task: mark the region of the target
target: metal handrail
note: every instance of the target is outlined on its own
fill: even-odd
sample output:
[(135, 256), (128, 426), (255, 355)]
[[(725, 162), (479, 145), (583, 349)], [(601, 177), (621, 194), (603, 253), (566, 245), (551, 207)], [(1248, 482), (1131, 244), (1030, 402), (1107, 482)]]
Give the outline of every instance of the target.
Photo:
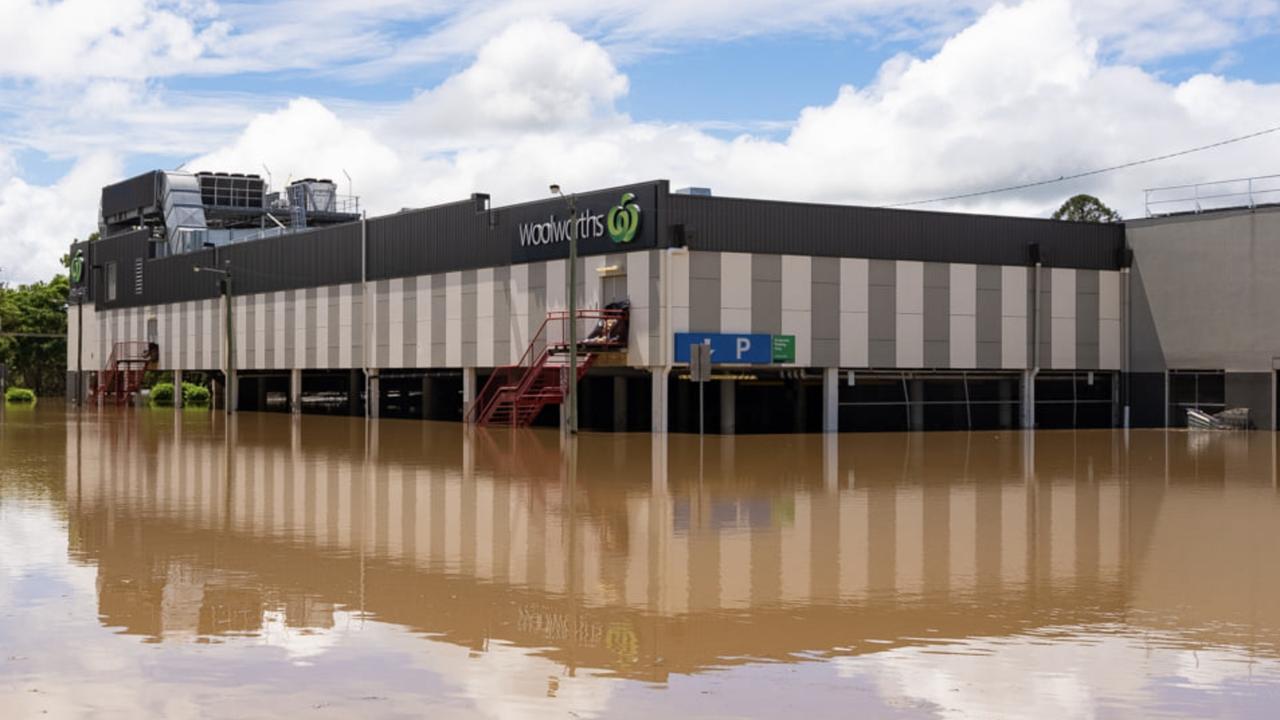
[[(501, 398), (504, 392), (520, 392), (531, 384), (530, 370), (546, 364), (545, 359), (557, 349), (568, 347), (566, 342), (548, 343), (546, 339), (547, 331), (553, 322), (560, 323), (560, 338), (567, 337), (567, 323), (572, 321), (568, 312), (558, 310), (548, 312), (519, 360), (514, 364), (496, 368), (467, 412), (466, 421), (474, 423), (484, 416), (490, 407)], [(578, 309), (575, 321), (594, 320), (601, 322), (607, 320), (621, 321), (627, 319), (628, 310), (598, 309)], [(596, 352), (612, 350), (626, 345), (626, 341), (596, 344), (586, 343), (589, 338), (582, 336), (578, 343), (577, 352)], [(515, 377), (522, 368), (522, 373)]]
[[(1182, 212), (1198, 213), (1204, 211), (1206, 202), (1239, 198), (1241, 202), (1231, 203), (1212, 203), (1211, 209), (1223, 209), (1237, 207), (1253, 208), (1259, 206), (1261, 198), (1271, 202), (1280, 202), (1280, 174), (1266, 175), (1144, 189), (1144, 203), (1147, 217), (1154, 217), (1158, 213), (1153, 211), (1153, 207), (1180, 204), (1190, 204), (1190, 209)], [(1163, 199), (1152, 199), (1153, 194), (1166, 193), (1179, 190), (1191, 190), (1190, 195), (1184, 195)], [(1214, 191), (1214, 189), (1244, 182), (1245, 186), (1241, 191), (1233, 192)], [(1160, 212), (1160, 214), (1175, 214), (1177, 210)], [(1272, 195), (1276, 196), (1276, 201), (1269, 200)], [(1270, 186), (1270, 181), (1275, 181), (1274, 186)]]

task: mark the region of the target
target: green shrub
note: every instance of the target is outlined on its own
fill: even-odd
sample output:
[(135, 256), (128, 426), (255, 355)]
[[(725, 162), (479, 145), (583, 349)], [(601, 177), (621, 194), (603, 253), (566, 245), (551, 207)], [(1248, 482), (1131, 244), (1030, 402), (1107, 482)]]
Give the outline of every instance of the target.
[(207, 407), (210, 402), (210, 393), (209, 389), (203, 386), (191, 383), (182, 383), (183, 401), (184, 407)]
[(36, 396), (32, 390), (26, 388), (16, 387), (10, 387), (5, 394), (5, 401), (9, 403), (30, 404), (36, 402)]
[(174, 387), (172, 383), (168, 382), (160, 382), (152, 386), (150, 390), (150, 402), (153, 406), (168, 407), (172, 407), (174, 400)]

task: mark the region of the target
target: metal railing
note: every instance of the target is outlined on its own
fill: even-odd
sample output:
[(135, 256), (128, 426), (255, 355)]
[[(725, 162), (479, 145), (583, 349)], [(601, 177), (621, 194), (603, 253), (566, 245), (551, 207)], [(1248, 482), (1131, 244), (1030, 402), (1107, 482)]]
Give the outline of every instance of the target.
[(1280, 203), (1280, 174), (1144, 189), (1146, 217), (1151, 217), (1187, 213), (1199, 213), (1208, 210), (1235, 208), (1252, 208), (1263, 205)]

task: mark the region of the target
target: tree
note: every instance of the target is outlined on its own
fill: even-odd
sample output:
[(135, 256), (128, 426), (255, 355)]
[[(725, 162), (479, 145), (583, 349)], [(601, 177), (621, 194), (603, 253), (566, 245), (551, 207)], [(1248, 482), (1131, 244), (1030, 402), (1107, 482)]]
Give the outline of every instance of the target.
[(1078, 194), (1065, 201), (1059, 209), (1052, 214), (1052, 219), (1076, 222), (1111, 223), (1122, 222), (1122, 217), (1116, 212), (1094, 196), (1086, 194)]
[(39, 282), (0, 289), (0, 329), (9, 335), (0, 334), (0, 362), (9, 368), (10, 384), (32, 388), (38, 395), (59, 391), (65, 384), (68, 278), (60, 274), (48, 282)]

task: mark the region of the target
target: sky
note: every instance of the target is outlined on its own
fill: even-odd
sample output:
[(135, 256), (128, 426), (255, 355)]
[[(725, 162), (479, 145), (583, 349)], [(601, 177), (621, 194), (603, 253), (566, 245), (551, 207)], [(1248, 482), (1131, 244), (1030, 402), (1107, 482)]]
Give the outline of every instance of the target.
[[(675, 186), (704, 185), (720, 195), (871, 205), (905, 203), (1055, 178), (1192, 148), (1280, 126), (1280, 0), (1033, 0), (999, 3), (982, 0), (649, 0), (493, 0), (470, 4), (440, 0), (281, 0), (0, 0), (0, 258), (0, 282), (27, 282), (52, 276), (69, 243), (96, 230), (101, 186), (153, 168), (261, 173), (281, 187), (292, 177), (331, 177), (373, 214), (454, 201), (484, 191), (497, 206), (544, 197), (553, 181), (572, 191), (665, 177)], [(1144, 188), (1280, 173), (1280, 132), (1156, 163), (1031, 189), (913, 206), (926, 210), (1048, 216), (1066, 197), (1094, 193), (1129, 218), (1145, 214)]]

